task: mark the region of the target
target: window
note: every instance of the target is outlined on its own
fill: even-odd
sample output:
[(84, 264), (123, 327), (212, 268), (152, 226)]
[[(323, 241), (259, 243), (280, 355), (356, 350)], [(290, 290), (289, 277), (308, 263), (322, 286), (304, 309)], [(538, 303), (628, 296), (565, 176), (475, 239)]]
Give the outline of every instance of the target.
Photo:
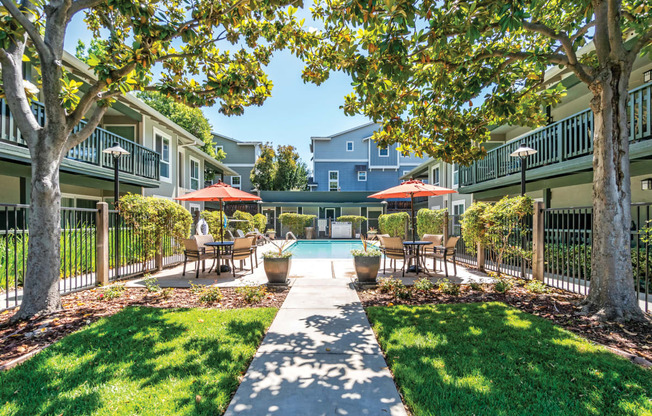
[(232, 176), (231, 179), (231, 186), (238, 189), (241, 189), (241, 176)]
[(453, 201), (453, 215), (457, 216), (462, 215), (465, 211), (465, 201)]
[(348, 152), (352, 152), (354, 149), (354, 142), (352, 141), (347, 141), (346, 144), (346, 151)]
[(438, 186), (440, 186), (440, 171), (439, 167), (435, 167), (432, 171), (433, 185)]
[(358, 181), (366, 181), (367, 179), (367, 172), (365, 171), (358, 171)]
[(388, 147), (383, 147), (378, 149), (379, 151), (379, 157), (389, 157), (389, 151)]
[(329, 187), (329, 191), (338, 191), (339, 189), (339, 171), (329, 171), (329, 179), (328, 183)]
[(193, 190), (199, 190), (200, 172), (200, 164), (198, 160), (190, 158), (190, 188)]
[(156, 151), (160, 156), (160, 177), (167, 182), (171, 182), (171, 178), (170, 153), (170, 138), (165, 136), (156, 129), (154, 134)]
[(452, 186), (453, 188), (454, 189), (458, 188), (459, 184), (459, 167), (457, 164), (453, 164), (453, 182)]
[(221, 145), (215, 145), (214, 148), (216, 154), (219, 153), (220, 150), (223, 150), (223, 146)]

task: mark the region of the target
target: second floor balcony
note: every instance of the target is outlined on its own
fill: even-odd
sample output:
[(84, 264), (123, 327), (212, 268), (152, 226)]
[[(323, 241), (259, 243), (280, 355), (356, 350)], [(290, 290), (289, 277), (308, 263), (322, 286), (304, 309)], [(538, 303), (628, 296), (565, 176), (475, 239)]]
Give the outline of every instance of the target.
[[(90, 137), (69, 151), (61, 166), (61, 170), (109, 179), (113, 178), (114, 161), (113, 156), (103, 153), (103, 150), (117, 143), (131, 154), (119, 159), (119, 170), (125, 175), (121, 175), (121, 180), (135, 185), (147, 187), (157, 187), (159, 183), (159, 175), (160, 157), (158, 153), (135, 142), (98, 127), (93, 132)], [(4, 100), (0, 100), (0, 141), (10, 145), (0, 147), (0, 153), (1, 157), (22, 162), (29, 162), (29, 153), (25, 142), (16, 126), (8, 106)], [(31, 108), (42, 126), (45, 122), (45, 113), (43, 104), (34, 101)], [(75, 128), (76, 132), (86, 124), (84, 120)]]
[[(459, 171), (460, 189), (461, 193), (471, 193), (514, 184), (520, 181), (520, 160), (509, 155), (520, 146), (524, 145), (536, 149), (537, 153), (527, 159), (528, 181), (559, 176), (592, 168), (593, 146), (593, 112), (588, 108), (578, 113), (525, 134), (520, 137), (488, 151), (485, 158), (467, 167), (460, 167)], [(648, 83), (629, 92), (628, 123), (630, 142), (630, 159), (641, 159), (652, 155), (652, 120), (651, 103), (652, 83)]]

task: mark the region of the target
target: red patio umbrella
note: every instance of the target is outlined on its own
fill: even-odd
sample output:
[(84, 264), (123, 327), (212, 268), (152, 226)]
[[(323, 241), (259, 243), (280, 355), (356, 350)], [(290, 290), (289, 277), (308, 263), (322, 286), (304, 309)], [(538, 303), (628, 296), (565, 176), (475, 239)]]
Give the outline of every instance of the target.
[[(223, 201), (249, 201), (262, 200), (259, 196), (254, 195), (233, 187), (224, 183), (220, 179), (217, 183), (202, 189), (188, 193), (182, 196), (175, 198), (175, 200), (192, 201), (219, 201), (220, 205), (220, 209), (223, 214)], [(223, 241), (223, 231), (224, 223), (222, 220), (221, 225), (221, 241)]]
[(411, 198), (412, 228), (412, 234), (413, 240), (416, 240), (416, 233), (414, 209), (414, 197), (437, 196), (447, 194), (458, 193), (455, 190), (425, 183), (419, 180), (411, 179), (397, 186), (395, 186), (368, 196), (368, 198), (384, 199), (395, 198)]

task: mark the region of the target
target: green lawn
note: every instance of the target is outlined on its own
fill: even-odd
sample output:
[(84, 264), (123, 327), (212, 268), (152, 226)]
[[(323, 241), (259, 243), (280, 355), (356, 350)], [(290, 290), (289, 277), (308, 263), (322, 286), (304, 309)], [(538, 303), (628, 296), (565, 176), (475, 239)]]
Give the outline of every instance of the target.
[(499, 303), (459, 304), (413, 307), (403, 306), (368, 308), (368, 314), (399, 387), (415, 416), (438, 415), (652, 415), (652, 371), (641, 368), (556, 326), (545, 320)]
[(83, 330), (68, 336), (20, 366), (0, 374), (0, 415), (39, 415), (43, 414), (64, 415), (218, 415), (224, 412), (239, 383), (239, 378), (245, 371), (276, 312), (274, 308), (233, 310), (187, 309), (170, 310), (138, 307), (127, 309), (109, 318), (103, 319)]

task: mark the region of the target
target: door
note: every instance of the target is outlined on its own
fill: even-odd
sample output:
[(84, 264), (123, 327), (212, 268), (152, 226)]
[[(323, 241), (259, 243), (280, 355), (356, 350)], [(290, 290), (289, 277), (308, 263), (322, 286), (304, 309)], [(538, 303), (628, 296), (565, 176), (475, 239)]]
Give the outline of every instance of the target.
[(368, 208), (367, 211), (368, 215), (367, 228), (368, 226), (367, 233), (369, 229), (370, 228), (374, 228), (380, 235), (380, 231), (378, 225), (378, 219), (380, 215), (381, 215), (383, 211), (382, 208)]
[(267, 222), (266, 226), (266, 230), (258, 230), (262, 233), (265, 233), (267, 229), (271, 229), (276, 230), (276, 209), (274, 208), (265, 208), (263, 209), (262, 210), (262, 214), (266, 216)]
[(327, 226), (330, 228), (328, 230), (328, 234), (329, 238), (332, 234), (331, 231), (331, 222), (336, 220), (335, 213), (335, 208), (325, 208), (325, 217), (327, 222)]

